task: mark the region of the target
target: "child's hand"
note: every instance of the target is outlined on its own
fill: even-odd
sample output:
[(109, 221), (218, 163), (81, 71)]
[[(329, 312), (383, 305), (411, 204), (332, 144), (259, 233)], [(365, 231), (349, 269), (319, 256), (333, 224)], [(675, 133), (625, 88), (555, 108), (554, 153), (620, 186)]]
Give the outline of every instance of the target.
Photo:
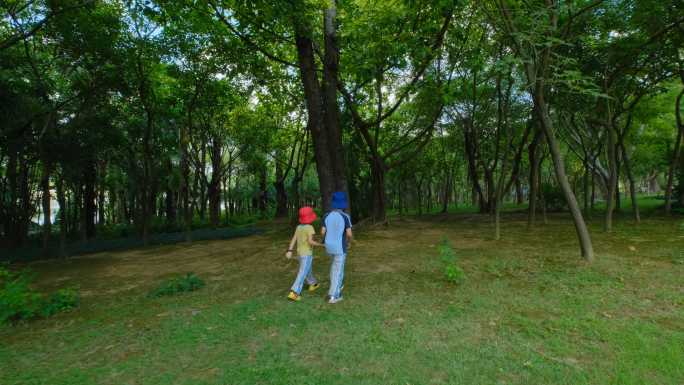
[(285, 255), (287, 259), (291, 259), (292, 257), (292, 251), (287, 251)]

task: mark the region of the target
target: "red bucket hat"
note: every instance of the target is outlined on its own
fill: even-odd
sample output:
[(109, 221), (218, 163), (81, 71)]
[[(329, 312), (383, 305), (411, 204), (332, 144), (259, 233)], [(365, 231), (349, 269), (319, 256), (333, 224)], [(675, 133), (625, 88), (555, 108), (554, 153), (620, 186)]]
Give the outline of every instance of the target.
[(316, 214), (312, 208), (308, 206), (305, 206), (299, 209), (299, 222), (302, 224), (310, 224), (317, 218)]

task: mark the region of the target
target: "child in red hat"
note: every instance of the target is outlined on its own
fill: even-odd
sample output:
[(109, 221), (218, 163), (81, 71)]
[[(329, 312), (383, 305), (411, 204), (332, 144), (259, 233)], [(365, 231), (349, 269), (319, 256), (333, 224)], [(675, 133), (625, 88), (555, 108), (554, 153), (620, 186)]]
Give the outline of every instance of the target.
[(302, 298), (300, 294), (305, 280), (307, 281), (309, 291), (313, 292), (320, 286), (312, 273), (313, 246), (324, 246), (320, 243), (316, 242), (313, 238), (315, 230), (311, 224), (316, 218), (316, 214), (310, 206), (304, 206), (299, 211), (299, 219), (300, 225), (298, 225), (289, 245), (286, 257), (291, 258), (296, 243), (297, 248), (297, 252), (300, 262), (299, 272), (287, 298), (293, 301), (298, 301)]

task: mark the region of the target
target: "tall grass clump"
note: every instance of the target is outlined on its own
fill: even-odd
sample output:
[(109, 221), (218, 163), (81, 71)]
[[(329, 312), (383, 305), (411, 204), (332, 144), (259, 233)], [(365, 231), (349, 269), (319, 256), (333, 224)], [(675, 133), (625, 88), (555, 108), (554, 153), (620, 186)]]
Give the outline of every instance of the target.
[(439, 256), (442, 263), (442, 271), (447, 282), (454, 284), (460, 284), (464, 282), (466, 277), (464, 271), (457, 263), (457, 256), (449, 240), (445, 238), (442, 241), (439, 246)]

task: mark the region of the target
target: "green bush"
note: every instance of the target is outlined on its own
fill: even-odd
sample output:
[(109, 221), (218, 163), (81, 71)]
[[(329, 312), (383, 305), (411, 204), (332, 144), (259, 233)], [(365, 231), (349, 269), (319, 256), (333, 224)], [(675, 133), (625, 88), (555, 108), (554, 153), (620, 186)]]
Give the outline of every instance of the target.
[(450, 243), (447, 239), (444, 239), (439, 247), (440, 258), (443, 264), (443, 271), (445, 278), (449, 283), (456, 284), (462, 284), (465, 280), (465, 273), (461, 267), (457, 263), (457, 258), (454, 250)]
[(52, 294), (48, 298), (43, 301), (43, 305), (41, 308), (41, 316), (48, 317), (57, 313), (69, 310), (78, 307), (80, 300), (80, 296), (78, 290), (75, 288), (63, 288)]
[(205, 286), (205, 282), (193, 273), (187, 273), (185, 276), (175, 277), (164, 281), (156, 288), (149, 293), (147, 296), (155, 298), (163, 296), (174, 295), (180, 293), (193, 291), (201, 288)]
[(568, 208), (566, 200), (564, 195), (560, 187), (553, 184), (548, 183), (544, 183), (541, 188), (544, 201), (545, 205), (547, 211), (562, 211)]
[(77, 289), (73, 288), (61, 289), (47, 297), (40, 294), (31, 289), (30, 285), (34, 277), (27, 271), (13, 272), (3, 266), (0, 266), (0, 325), (20, 320), (27, 320), (39, 317), (48, 317), (60, 312), (77, 307), (79, 303), (79, 295)]
[(29, 287), (33, 277), (26, 271), (16, 273), (9, 270), (4, 267), (0, 267), (0, 324), (4, 324), (15, 320), (32, 318), (38, 313), (41, 296)]

